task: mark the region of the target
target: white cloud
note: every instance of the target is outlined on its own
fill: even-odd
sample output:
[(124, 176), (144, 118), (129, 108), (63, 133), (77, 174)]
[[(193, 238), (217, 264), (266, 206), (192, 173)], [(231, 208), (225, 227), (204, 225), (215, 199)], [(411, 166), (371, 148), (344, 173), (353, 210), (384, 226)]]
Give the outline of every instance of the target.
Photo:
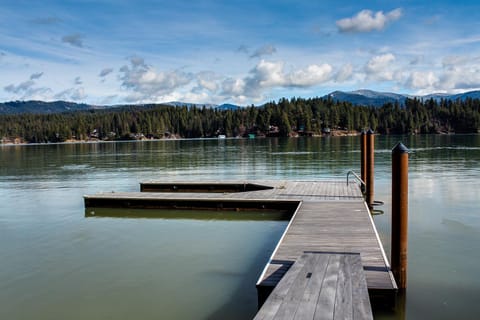
[(476, 66), (468, 65), (469, 66), (462, 67), (450, 68), (443, 73), (440, 77), (439, 86), (443, 89), (456, 92), (461, 91), (472, 90), (480, 88), (480, 67)]
[(244, 94), (245, 88), (246, 85), (244, 80), (242, 79), (238, 79), (228, 78), (223, 81), (221, 86), (222, 88), (222, 95), (227, 96), (236, 96), (236, 97), (245, 95)]
[(387, 54), (379, 55), (375, 56), (368, 61), (364, 68), (368, 78), (378, 80), (393, 80), (394, 76), (394, 73), (392, 69), (392, 63), (396, 59), (394, 55), (390, 53), (385, 53)]
[(196, 75), (197, 77), (198, 89), (203, 90), (201, 89), (205, 89), (211, 92), (215, 92), (218, 90), (219, 86), (217, 81), (219, 78), (215, 73), (206, 71), (205, 72), (201, 72)]
[(294, 70), (289, 72), (285, 72), (285, 63), (282, 61), (267, 61), (262, 59), (254, 68), (250, 70), (249, 75), (241, 79), (237, 79), (229, 78), (223, 81), (222, 86), (222, 94), (226, 96), (231, 96), (243, 99), (247, 97), (258, 100), (263, 97), (264, 92), (270, 89), (293, 87), (308, 87), (315, 86), (330, 80), (332, 76), (332, 67), (328, 64), (323, 64), (319, 65), (315, 64), (310, 65), (303, 69)]
[(459, 55), (449, 55), (441, 58), (441, 65), (437, 68), (431, 68), (424, 70), (419, 70), (413, 71), (406, 77), (406, 81), (402, 84), (407, 88), (416, 89), (418, 94), (437, 92), (442, 92), (455, 93), (480, 89), (480, 57), (475, 57)]
[(353, 68), (352, 64), (348, 63), (341, 67), (341, 68), (337, 73), (335, 77), (335, 81), (338, 82), (343, 82), (348, 80), (351, 79), (351, 78), (353, 74)]
[(399, 19), (402, 15), (402, 10), (400, 7), (385, 14), (381, 11), (376, 12), (375, 14), (370, 10), (363, 10), (358, 13), (354, 17), (341, 19), (336, 22), (336, 24), (340, 32), (349, 32), (353, 33), (362, 32), (370, 32), (375, 30), (379, 31), (384, 29), (388, 23)]
[(283, 73), (284, 63), (282, 62), (270, 62), (265, 60), (261, 60), (257, 65), (251, 72), (252, 76), (250, 77), (248, 82), (253, 86), (266, 87), (280, 86), (285, 84), (285, 78)]
[(432, 71), (421, 72), (419, 71), (415, 71), (410, 74), (410, 75), (405, 85), (409, 88), (416, 89), (421, 89), (425, 90), (432, 89), (436, 88), (439, 80)]
[(80, 33), (76, 33), (74, 34), (66, 35), (61, 38), (62, 42), (67, 43), (73, 46), (81, 48), (83, 47), (83, 35), (79, 34)]
[(296, 71), (287, 76), (288, 84), (291, 86), (307, 87), (316, 85), (324, 82), (330, 79), (332, 68), (329, 64), (323, 64), (321, 65), (309, 65), (307, 68)]
[(142, 58), (136, 57), (132, 57), (130, 60), (130, 65), (126, 65), (120, 68), (121, 77), (120, 78), (123, 87), (133, 92), (129, 98), (130, 100), (145, 101), (155, 101), (160, 97), (171, 93), (176, 90), (181, 89), (190, 84), (194, 78), (193, 74), (184, 72), (180, 70), (176, 70), (164, 72), (158, 72), (146, 64)]

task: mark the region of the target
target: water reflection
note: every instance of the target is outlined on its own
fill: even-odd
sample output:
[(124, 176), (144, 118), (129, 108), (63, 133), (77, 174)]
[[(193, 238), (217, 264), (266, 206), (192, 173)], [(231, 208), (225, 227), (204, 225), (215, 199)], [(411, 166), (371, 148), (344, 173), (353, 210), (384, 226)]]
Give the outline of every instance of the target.
[[(186, 140), (84, 144), (0, 146), (0, 217), (0, 318), (48, 319), (123, 318), (158, 319), (251, 317), (256, 308), (255, 281), (283, 231), (288, 221), (252, 220), (236, 220), (236, 215), (220, 220), (208, 214), (200, 219), (174, 214), (174, 220), (160, 216), (148, 220), (148, 213), (122, 211), (106, 212), (103, 218), (90, 218), (84, 210), (83, 195), (106, 191), (138, 191), (141, 180), (264, 180), (287, 179), (293, 180), (344, 179), (349, 169), (359, 172), (359, 137), (333, 137), (329, 138), (267, 139)], [(373, 217), (388, 255), (390, 236), (391, 148), (400, 140), (410, 149), (409, 262), (408, 289), (404, 312), (376, 312), (377, 319), (476, 319), (479, 313), (480, 278), (476, 276), (479, 264), (480, 222), (478, 195), (480, 188), (480, 135), (436, 135), (432, 136), (377, 136), (375, 142), (376, 200), (383, 200), (385, 214)], [(176, 301), (188, 302), (192, 312), (175, 306)], [(171, 276), (176, 273), (183, 274), (179, 279)], [(200, 272), (199, 265), (207, 267)]]

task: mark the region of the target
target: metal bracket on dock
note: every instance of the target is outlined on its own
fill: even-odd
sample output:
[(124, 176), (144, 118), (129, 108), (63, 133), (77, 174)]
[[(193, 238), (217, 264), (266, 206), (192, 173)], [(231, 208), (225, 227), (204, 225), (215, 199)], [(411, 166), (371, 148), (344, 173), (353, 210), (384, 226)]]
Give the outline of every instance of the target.
[(366, 184), (353, 170), (349, 170), (347, 174), (347, 187), (349, 184), (349, 178), (350, 174), (352, 174), (360, 184), (362, 194), (365, 195), (366, 191)]

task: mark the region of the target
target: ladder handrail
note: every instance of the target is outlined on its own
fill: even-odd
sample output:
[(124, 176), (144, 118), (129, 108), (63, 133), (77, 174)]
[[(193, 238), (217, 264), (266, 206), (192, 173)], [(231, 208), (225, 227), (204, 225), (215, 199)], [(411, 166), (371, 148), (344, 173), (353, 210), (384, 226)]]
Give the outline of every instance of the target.
[(347, 187), (349, 184), (349, 177), (351, 173), (361, 185), (361, 187), (362, 194), (365, 194), (366, 188), (366, 184), (353, 170), (349, 170), (347, 174)]

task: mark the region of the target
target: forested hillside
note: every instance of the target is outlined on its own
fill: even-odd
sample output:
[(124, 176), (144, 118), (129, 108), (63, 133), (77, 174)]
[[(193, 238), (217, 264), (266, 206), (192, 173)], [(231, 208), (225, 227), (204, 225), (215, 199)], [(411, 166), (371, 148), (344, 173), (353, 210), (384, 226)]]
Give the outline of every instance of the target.
[(60, 142), (71, 140), (111, 140), (176, 137), (190, 138), (213, 137), (223, 134), (229, 137), (244, 136), (250, 133), (269, 136), (314, 135), (337, 130), (352, 131), (359, 131), (365, 128), (371, 128), (382, 134), (401, 133), (437, 133), (441, 132), (476, 133), (480, 131), (480, 99), (455, 100), (423, 101), (416, 99), (407, 99), (404, 106), (389, 103), (380, 108), (356, 106), (345, 102), (337, 102), (328, 98), (313, 98), (309, 99), (293, 98), (268, 103), (261, 107), (253, 106), (236, 110), (220, 110), (209, 108), (190, 108), (159, 105), (122, 107), (115, 109), (80, 111), (45, 115), (26, 114), (0, 116), (0, 137), (5, 141), (10, 141), (16, 138), (29, 143)]

